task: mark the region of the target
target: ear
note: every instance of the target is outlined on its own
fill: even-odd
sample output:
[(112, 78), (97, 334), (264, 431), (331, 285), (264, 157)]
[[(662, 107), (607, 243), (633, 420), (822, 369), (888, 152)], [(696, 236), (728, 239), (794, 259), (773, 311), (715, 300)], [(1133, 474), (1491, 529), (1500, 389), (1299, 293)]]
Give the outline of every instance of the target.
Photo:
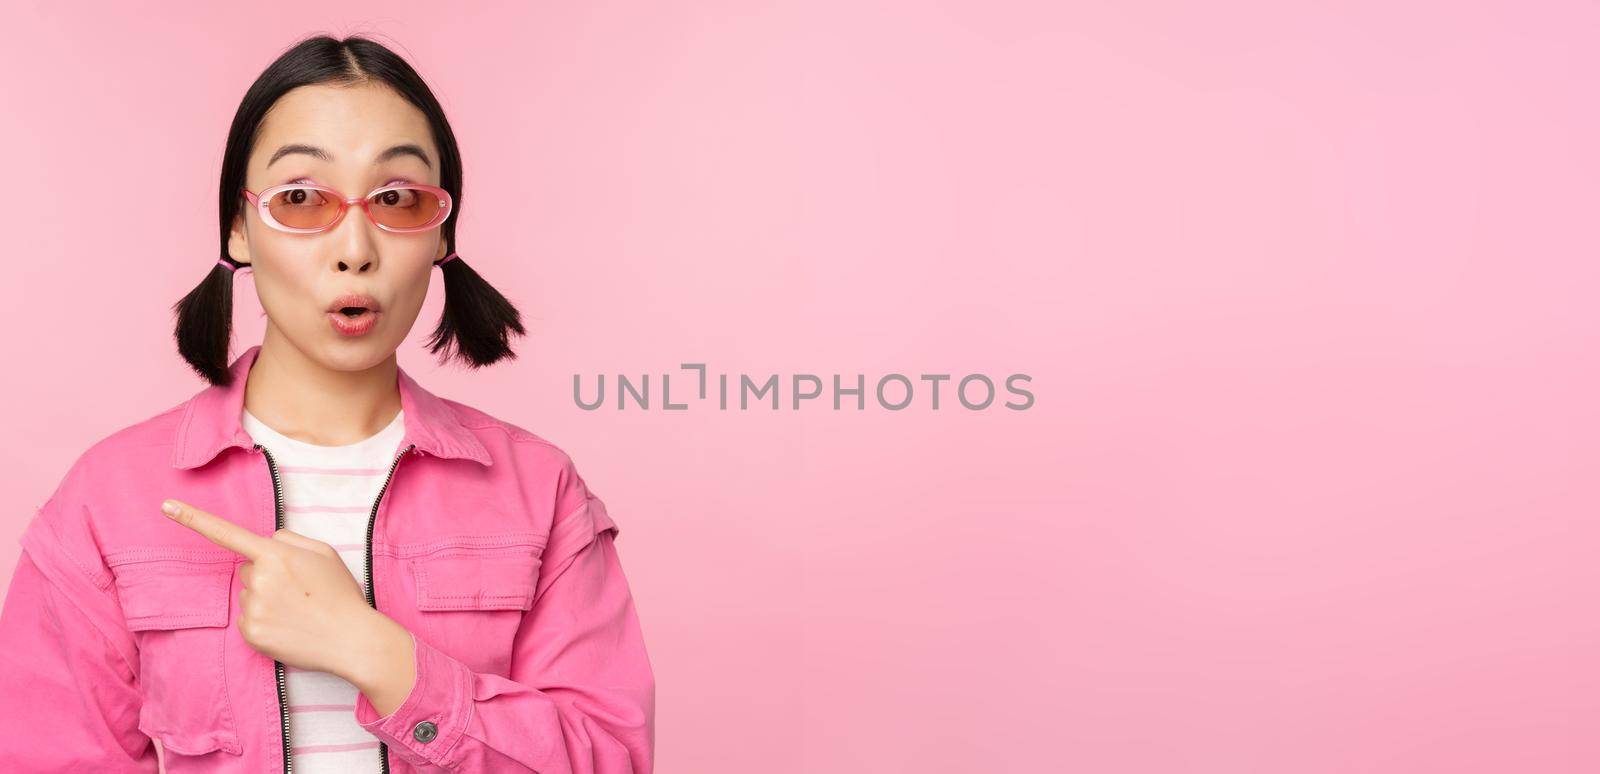
[(245, 228), (245, 214), (242, 209), (236, 217), (230, 233), (228, 244), (228, 254), (236, 263), (246, 265), (253, 265), (253, 260), (250, 254), (249, 244)]

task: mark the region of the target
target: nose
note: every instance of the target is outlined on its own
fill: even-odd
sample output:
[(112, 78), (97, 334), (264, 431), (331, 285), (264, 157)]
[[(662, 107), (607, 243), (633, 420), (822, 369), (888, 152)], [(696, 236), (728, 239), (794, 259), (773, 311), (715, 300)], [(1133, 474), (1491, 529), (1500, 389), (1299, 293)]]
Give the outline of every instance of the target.
[(342, 247), (336, 249), (336, 271), (362, 273), (376, 270), (378, 263), (376, 248), (376, 226), (365, 211), (364, 200), (355, 199), (349, 201), (343, 221), (335, 226), (335, 239)]

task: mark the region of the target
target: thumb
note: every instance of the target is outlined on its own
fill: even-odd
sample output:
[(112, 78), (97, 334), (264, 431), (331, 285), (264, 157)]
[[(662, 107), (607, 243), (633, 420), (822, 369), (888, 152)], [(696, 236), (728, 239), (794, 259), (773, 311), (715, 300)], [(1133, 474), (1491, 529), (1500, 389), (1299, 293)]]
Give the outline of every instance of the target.
[(319, 553), (327, 553), (331, 552), (337, 555), (329, 544), (309, 537), (285, 528), (277, 530), (272, 534), (272, 539), (301, 548)]

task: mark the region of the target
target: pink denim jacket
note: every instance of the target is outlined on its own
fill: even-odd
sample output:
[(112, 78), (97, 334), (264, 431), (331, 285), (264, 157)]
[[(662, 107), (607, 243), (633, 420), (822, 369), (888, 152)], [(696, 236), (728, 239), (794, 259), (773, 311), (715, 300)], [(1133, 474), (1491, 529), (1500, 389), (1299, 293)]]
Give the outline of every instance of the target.
[[(158, 758), (149, 738), (159, 739), (169, 772), (293, 772), (281, 664), (253, 650), (234, 626), (242, 557), (165, 518), (158, 506), (165, 497), (186, 501), (266, 536), (281, 524), (278, 470), (240, 425), (247, 373), (260, 348), (255, 345), (234, 360), (231, 387), (210, 386), (176, 407), (109, 435), (80, 456), (26, 528), (0, 621), (0, 772), (155, 772)], [(369, 523), (370, 603), (414, 635), (417, 683), (402, 705), (383, 718), (361, 694), (354, 718), (381, 741), (386, 771), (649, 774), (654, 746), (654, 679), (631, 594), (614, 544), (619, 529), (564, 452), (536, 435), (460, 403), (431, 395), (400, 370), (404, 437)]]

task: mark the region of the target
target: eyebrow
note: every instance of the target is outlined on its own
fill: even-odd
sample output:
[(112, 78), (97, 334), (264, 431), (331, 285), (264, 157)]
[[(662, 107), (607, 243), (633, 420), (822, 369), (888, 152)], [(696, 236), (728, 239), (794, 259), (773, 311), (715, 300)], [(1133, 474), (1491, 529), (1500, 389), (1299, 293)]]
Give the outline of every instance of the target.
[[(322, 161), (332, 163), (333, 156), (319, 147), (305, 144), (291, 143), (278, 148), (267, 163), (268, 168), (279, 159), (292, 154), (302, 154), (311, 156)], [(425, 151), (417, 144), (405, 143), (390, 147), (378, 155), (374, 160), (374, 164), (380, 164), (402, 156), (415, 156), (431, 169), (432, 165)]]

